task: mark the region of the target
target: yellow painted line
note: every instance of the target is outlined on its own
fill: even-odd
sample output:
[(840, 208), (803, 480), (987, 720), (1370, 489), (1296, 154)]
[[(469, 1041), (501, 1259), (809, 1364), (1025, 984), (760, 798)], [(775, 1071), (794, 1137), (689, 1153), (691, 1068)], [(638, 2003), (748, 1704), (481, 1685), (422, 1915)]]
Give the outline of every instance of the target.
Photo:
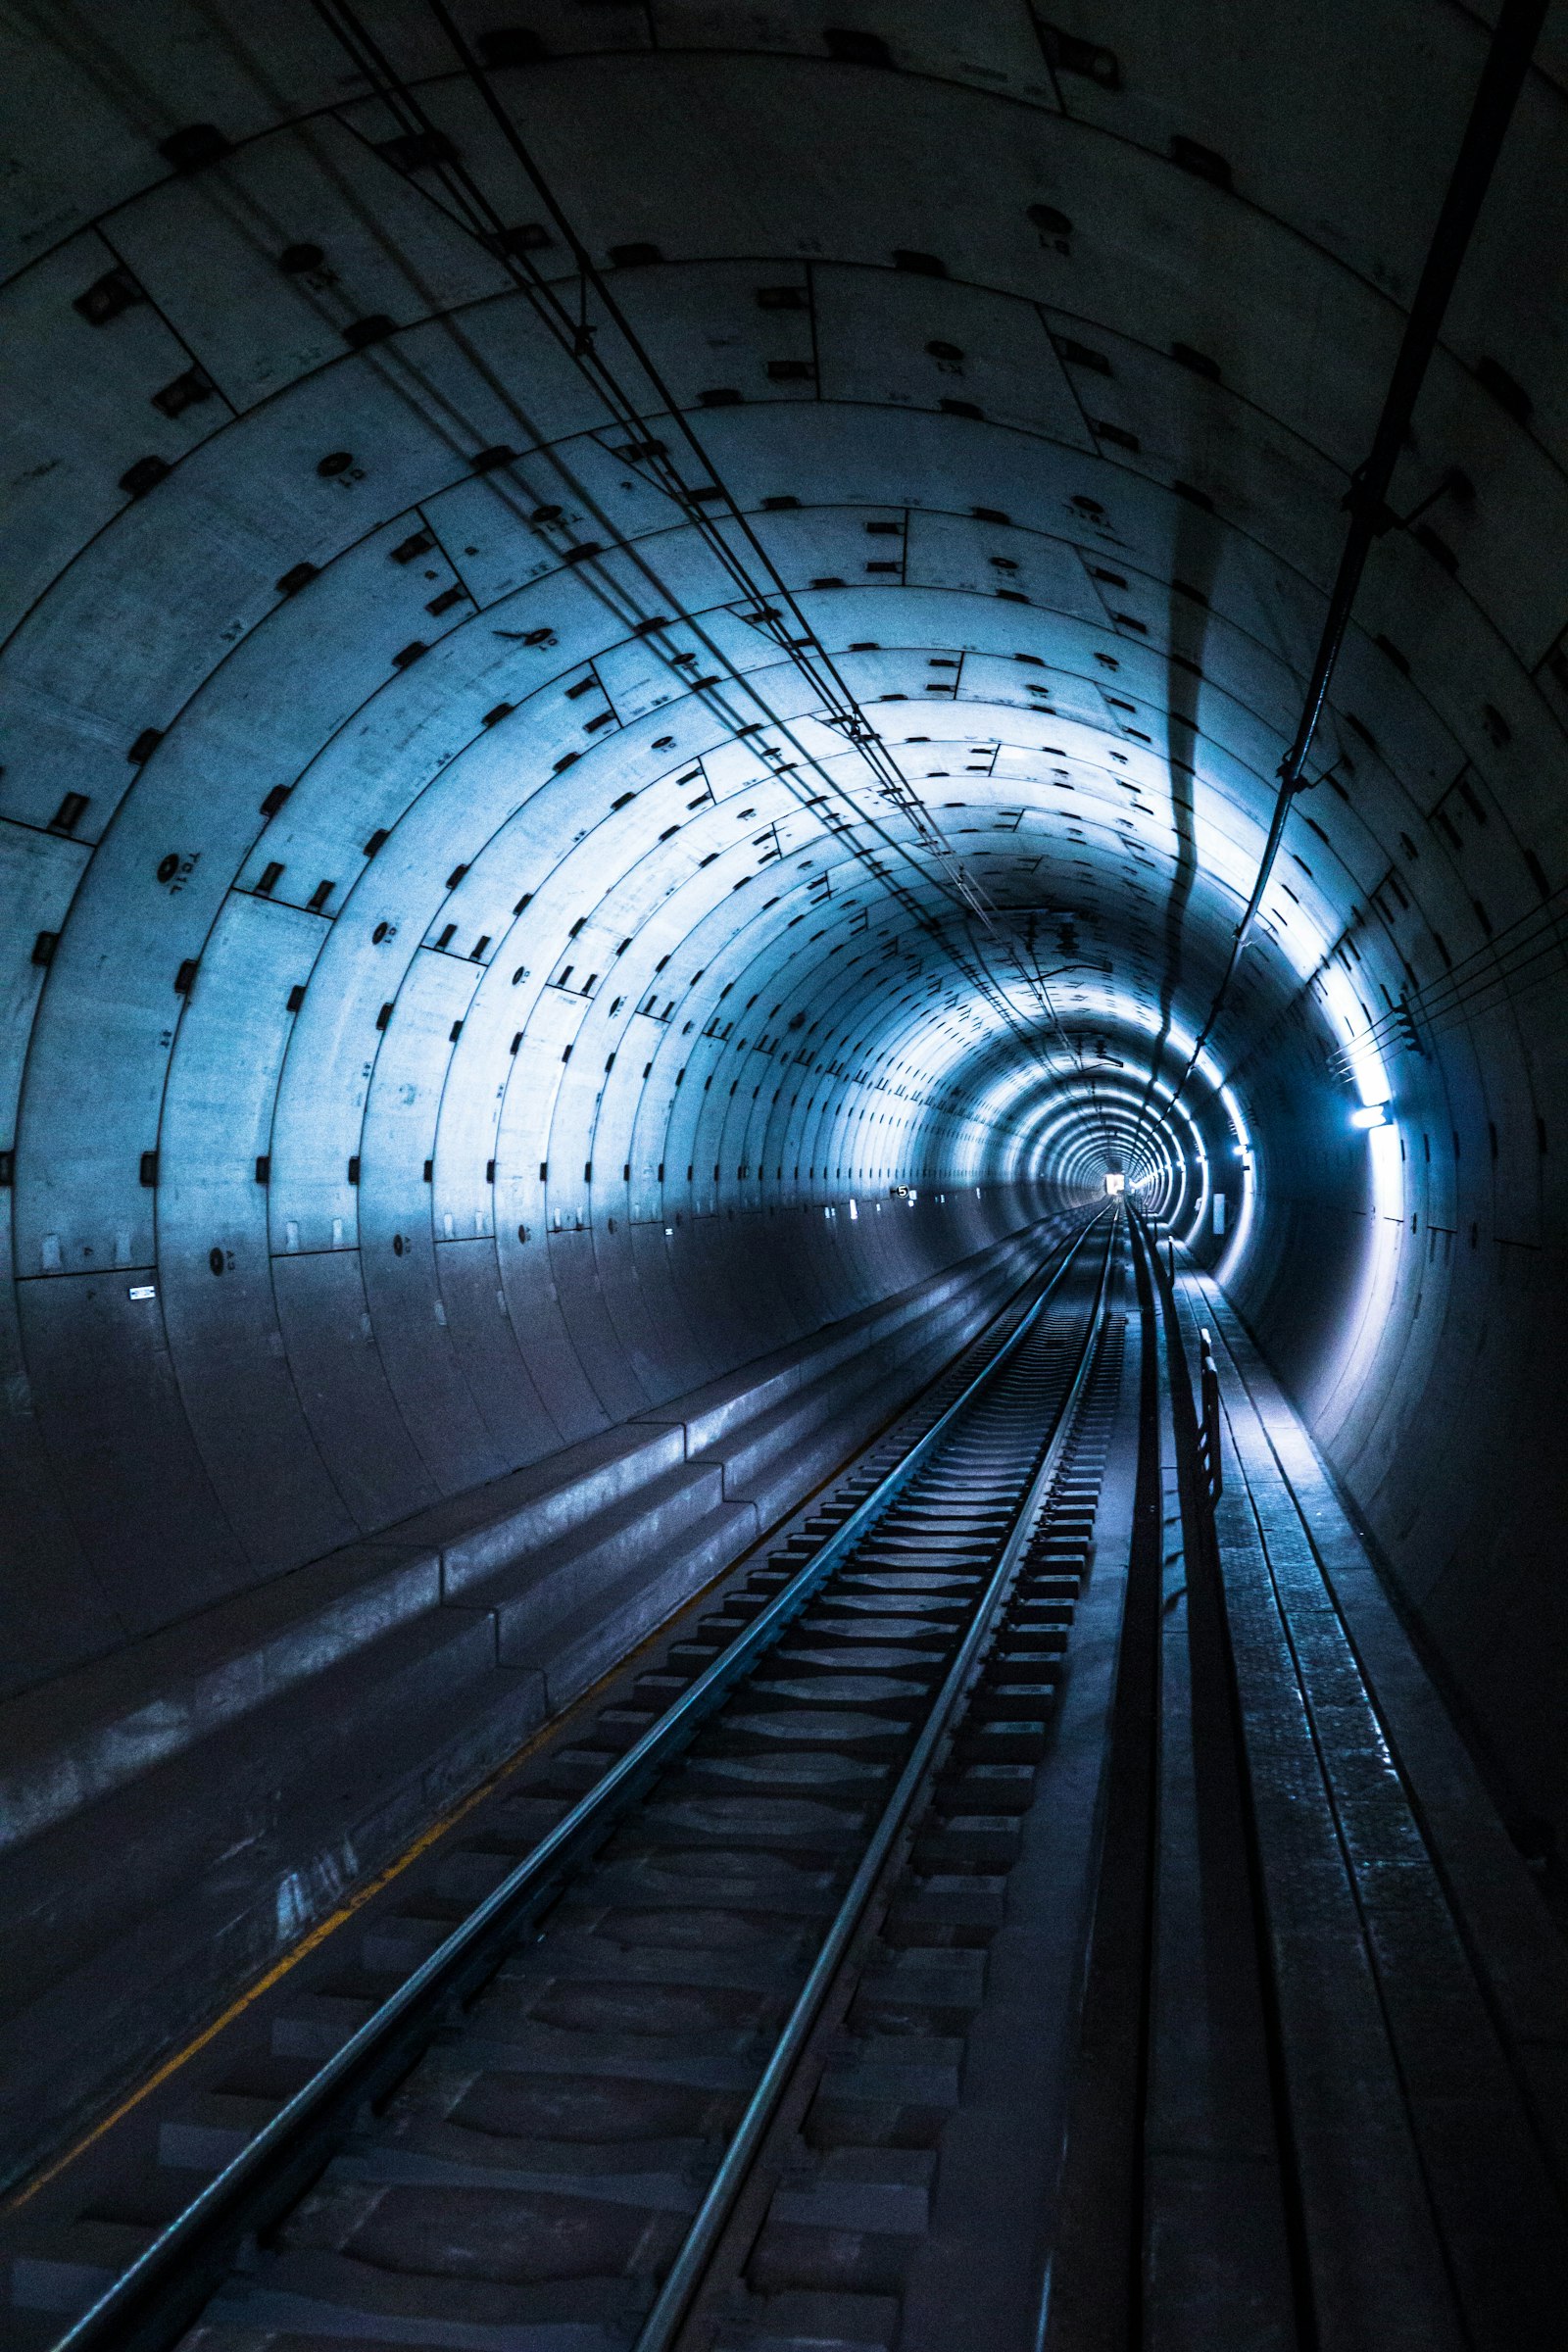
[[(612, 1684), (630, 1673), (644, 1653), (670, 1638), (687, 1614), (707, 1604), (714, 1589), (847, 1472), (853, 1462), (919, 1402), (945, 1372), (890, 1416), (859, 1447), (713, 1578), (557, 1717), (546, 1722), (488, 1779), (424, 1830), (407, 1849), (312, 1930), (208, 2025), (7, 2202), (4, 2212), (18, 2212), (238, 2019), (245, 2011), (352, 1918), (463, 1819), (484, 1801), (545, 1742), (562, 1735)], [(1010, 1298), (979, 1337), (985, 1337), (1012, 1302)]]
[[(522, 1765), (545, 1740), (560, 1733), (568, 1717), (559, 1717), (541, 1727), (498, 1771), (423, 1831), (407, 1850), (376, 1874), (327, 1917), (323, 1919), (205, 2028), (9, 2201), (7, 2212), (18, 2211), (185, 2065), (260, 1998), (369, 1902)], [(594, 1695), (587, 1691), (570, 1712)]]

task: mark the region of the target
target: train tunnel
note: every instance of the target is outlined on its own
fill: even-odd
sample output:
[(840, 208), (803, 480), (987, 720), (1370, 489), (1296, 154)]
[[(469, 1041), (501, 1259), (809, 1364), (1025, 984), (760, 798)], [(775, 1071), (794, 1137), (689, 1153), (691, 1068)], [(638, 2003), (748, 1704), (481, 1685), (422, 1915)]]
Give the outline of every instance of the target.
[[(21, 2198), (502, 1772), (938, 1386), (1054, 1253), (1119, 1217), (1123, 1313), (1148, 1322), (1163, 1282), (1198, 1378), (1252, 1383), (1278, 1472), (1333, 1518), (1307, 1529), (1384, 1762), (1447, 1896), (1552, 2198), (1563, 2193), (1567, 1617), (1563, 1451), (1568, 647), (1567, 18), (1419, 0), (1158, 9), (1142, 0), (841, 1), (839, 21), (714, 0), (17, 1), (5, 74), (6, 596), (0, 832), (6, 889), (3, 1800), (11, 1918), (3, 2164)], [(1291, 2322), (1059, 2342), (1553, 2345), (1556, 2324), (1457, 2295), (1455, 2330), (1338, 2309), (1290, 2225)], [(24, 2346), (49, 2341), (117, 2266), (67, 2262), (15, 2297)], [(1227, 1723), (1249, 1730), (1245, 1628), (1220, 1531)], [(1267, 1914), (1267, 1763), (1237, 1767), (1247, 1864)], [(893, 2342), (823, 2305), (736, 2343)], [(339, 2340), (318, 2311), (244, 2343)], [(1349, 1719), (1325, 1697), (1312, 1737), (1327, 1771)]]

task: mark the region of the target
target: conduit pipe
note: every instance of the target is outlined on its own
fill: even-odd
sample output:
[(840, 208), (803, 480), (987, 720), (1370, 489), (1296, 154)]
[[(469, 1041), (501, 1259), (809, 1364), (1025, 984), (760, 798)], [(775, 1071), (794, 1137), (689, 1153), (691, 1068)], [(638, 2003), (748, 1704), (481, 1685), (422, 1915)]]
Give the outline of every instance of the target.
[(1304, 788), (1304, 771), (1372, 544), (1399, 519), (1387, 508), (1387, 497), (1448, 304), (1524, 82), (1546, 11), (1546, 0), (1504, 0), (1461, 146), (1409, 313), (1370, 453), (1352, 478), (1344, 502), (1350, 519), (1295, 737), (1278, 770), (1280, 781), (1256, 879), (1233, 940), (1222, 977), (1175, 1095), (1181, 1095), (1223, 1006), (1280, 850), (1292, 798)]

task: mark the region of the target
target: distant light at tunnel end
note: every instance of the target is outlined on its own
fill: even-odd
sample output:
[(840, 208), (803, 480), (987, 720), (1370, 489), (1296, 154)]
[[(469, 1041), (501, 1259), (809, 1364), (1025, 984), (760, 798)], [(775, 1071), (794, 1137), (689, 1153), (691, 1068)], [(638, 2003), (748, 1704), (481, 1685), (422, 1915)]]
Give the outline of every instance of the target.
[(1115, 1171), (1107, 1171), (1104, 1176), (1104, 1189), (1107, 1196), (1115, 1197), (1124, 1194), (1126, 1183), (1125, 1174)]

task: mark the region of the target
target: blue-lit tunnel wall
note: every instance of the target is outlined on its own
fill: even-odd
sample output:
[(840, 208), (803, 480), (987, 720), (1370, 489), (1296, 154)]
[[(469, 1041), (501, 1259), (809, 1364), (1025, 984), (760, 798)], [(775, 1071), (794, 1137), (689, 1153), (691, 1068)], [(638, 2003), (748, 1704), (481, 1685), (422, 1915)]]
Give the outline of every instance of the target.
[[(1482, 56), (1484, 28), (1434, 4), (1319, 8), (1307, 60), (1297, 11), (1193, 9), (858, 8), (836, 28), (695, 5), (461, 11), (500, 64), (493, 80), (697, 438), (701, 466), (588, 292), (584, 318), (703, 500), (681, 501), (398, 131), (313, 12), (120, 3), (31, 25), (8, 76), (8, 501), (0, 840), (6, 901), (6, 1685), (20, 1690), (685, 1390), (1061, 1208), (1097, 1201), (1112, 1167), (1218, 1269), (1346, 1483), (1514, 1801), (1562, 1809), (1562, 1156), (1565, 625), (1564, 59), (1548, 31), (1435, 363), (1341, 667), (1316, 764), (1224, 1017), (1172, 1107), (1251, 879), (1345, 517)], [(368, 11), (392, 60), (550, 283), (572, 286), (570, 253), (430, 20)], [(721, 554), (748, 546), (723, 489), (908, 784), (896, 808)]]

